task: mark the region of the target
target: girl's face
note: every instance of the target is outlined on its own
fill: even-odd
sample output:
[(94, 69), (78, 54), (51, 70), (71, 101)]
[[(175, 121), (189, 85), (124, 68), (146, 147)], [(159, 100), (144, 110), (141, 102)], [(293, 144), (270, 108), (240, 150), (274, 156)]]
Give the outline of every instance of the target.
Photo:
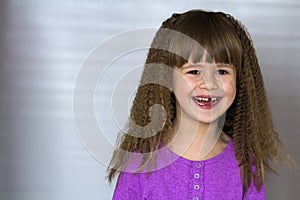
[(236, 72), (235, 67), (229, 64), (200, 62), (195, 64), (187, 63), (180, 68), (175, 67), (173, 74), (173, 90), (176, 97), (176, 116), (180, 117), (181, 121), (191, 123), (195, 122), (200, 123), (212, 123), (225, 113), (226, 111), (234, 101), (236, 93)]

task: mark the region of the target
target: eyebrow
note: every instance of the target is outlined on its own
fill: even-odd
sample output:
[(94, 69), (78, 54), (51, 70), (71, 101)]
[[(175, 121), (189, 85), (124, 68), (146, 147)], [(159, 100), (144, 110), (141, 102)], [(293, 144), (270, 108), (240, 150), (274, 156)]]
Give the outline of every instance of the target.
[(221, 68), (225, 67), (226, 69), (226, 67), (230, 68), (235, 69), (235, 66), (231, 64), (221, 63), (219, 63), (215, 65), (219, 68), (223, 67)]
[(182, 69), (195, 68), (196, 66), (190, 63), (188, 63), (184, 64), (181, 68)]
[[(200, 63), (194, 63), (196, 64), (190, 63), (186, 63), (180, 68), (183, 69), (193, 68), (200, 67), (204, 67), (204, 64)], [(226, 68), (226, 67), (230, 68), (235, 69), (235, 66), (231, 64), (222, 63), (218, 63), (215, 65), (219, 68)]]

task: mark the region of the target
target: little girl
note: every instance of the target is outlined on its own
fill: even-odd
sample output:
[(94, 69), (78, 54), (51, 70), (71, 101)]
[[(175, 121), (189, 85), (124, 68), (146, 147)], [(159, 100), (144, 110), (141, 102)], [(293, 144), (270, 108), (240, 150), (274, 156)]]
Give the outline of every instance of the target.
[(249, 199), (258, 200), (265, 199), (265, 170), (273, 171), (270, 163), (283, 160), (285, 155), (282, 144), (273, 125), (259, 64), (251, 38), (245, 28), (230, 15), (219, 12), (208, 12), (200, 10), (193, 10), (180, 14), (174, 14), (162, 24), (153, 41), (149, 51), (141, 80), (131, 111), (130, 119), (126, 131), (120, 139), (119, 147), (115, 151), (109, 167), (110, 171), (108, 178), (110, 182), (116, 174), (120, 173), (113, 198), (117, 200), (156, 200), (160, 199), (177, 200), (201, 200), (227, 200)]

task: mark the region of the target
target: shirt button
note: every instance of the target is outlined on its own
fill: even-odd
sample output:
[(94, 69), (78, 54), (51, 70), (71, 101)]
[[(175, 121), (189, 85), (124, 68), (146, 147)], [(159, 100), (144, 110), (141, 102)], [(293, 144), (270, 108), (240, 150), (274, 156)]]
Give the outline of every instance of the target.
[(194, 189), (197, 190), (199, 189), (199, 185), (194, 185)]
[(199, 164), (198, 162), (196, 165), (196, 168), (200, 168), (201, 166), (200, 162)]
[(197, 197), (193, 197), (193, 200), (198, 200), (200, 198)]
[(194, 173), (194, 178), (198, 179), (200, 175), (197, 173), (195, 175)]

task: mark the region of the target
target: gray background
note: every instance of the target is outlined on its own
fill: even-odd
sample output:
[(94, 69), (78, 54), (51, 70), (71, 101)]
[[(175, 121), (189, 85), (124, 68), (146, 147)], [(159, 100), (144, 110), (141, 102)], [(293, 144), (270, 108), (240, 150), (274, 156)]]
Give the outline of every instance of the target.
[[(181, 12), (194, 8), (225, 11), (231, 14), (242, 21), (248, 28), (254, 40), (258, 53), (275, 122), (286, 147), (299, 165), (300, 161), (299, 149), (300, 141), (299, 126), (300, 110), (300, 94), (299, 90), (300, 76), (299, 56), (300, 48), (300, 3), (296, 0), (228, 0), (210, 1), (204, 0), (176, 1), (172, 0), (132, 1), (98, 1), (94, 0), (78, 1), (15, 0), (7, 1), (1, 0), (0, 5), (1, 26), (0, 35), (0, 61), (1, 65), (0, 74), (0, 200), (23, 200), (96, 199), (110, 199), (115, 185), (110, 185), (105, 181), (106, 165), (94, 159), (83, 146), (76, 131), (72, 109), (72, 96), (75, 80), (82, 64), (92, 50), (102, 42), (121, 32), (137, 28), (150, 27), (158, 28), (163, 20), (175, 12)], [(300, 179), (299, 170), (281, 167), (280, 176), (270, 175), (267, 180), (267, 197), (272, 200), (299, 199)], [(96, 112), (104, 128), (108, 141), (114, 142), (118, 129), (110, 109), (111, 96), (98, 89), (96, 96)], [(115, 87), (119, 77), (117, 65), (121, 65), (129, 71), (131, 67), (143, 64), (146, 50), (121, 57), (114, 65), (115, 69), (108, 73), (105, 90), (110, 91)], [(137, 80), (133, 80), (130, 84), (136, 84)], [(126, 100), (124, 106), (131, 104)]]

